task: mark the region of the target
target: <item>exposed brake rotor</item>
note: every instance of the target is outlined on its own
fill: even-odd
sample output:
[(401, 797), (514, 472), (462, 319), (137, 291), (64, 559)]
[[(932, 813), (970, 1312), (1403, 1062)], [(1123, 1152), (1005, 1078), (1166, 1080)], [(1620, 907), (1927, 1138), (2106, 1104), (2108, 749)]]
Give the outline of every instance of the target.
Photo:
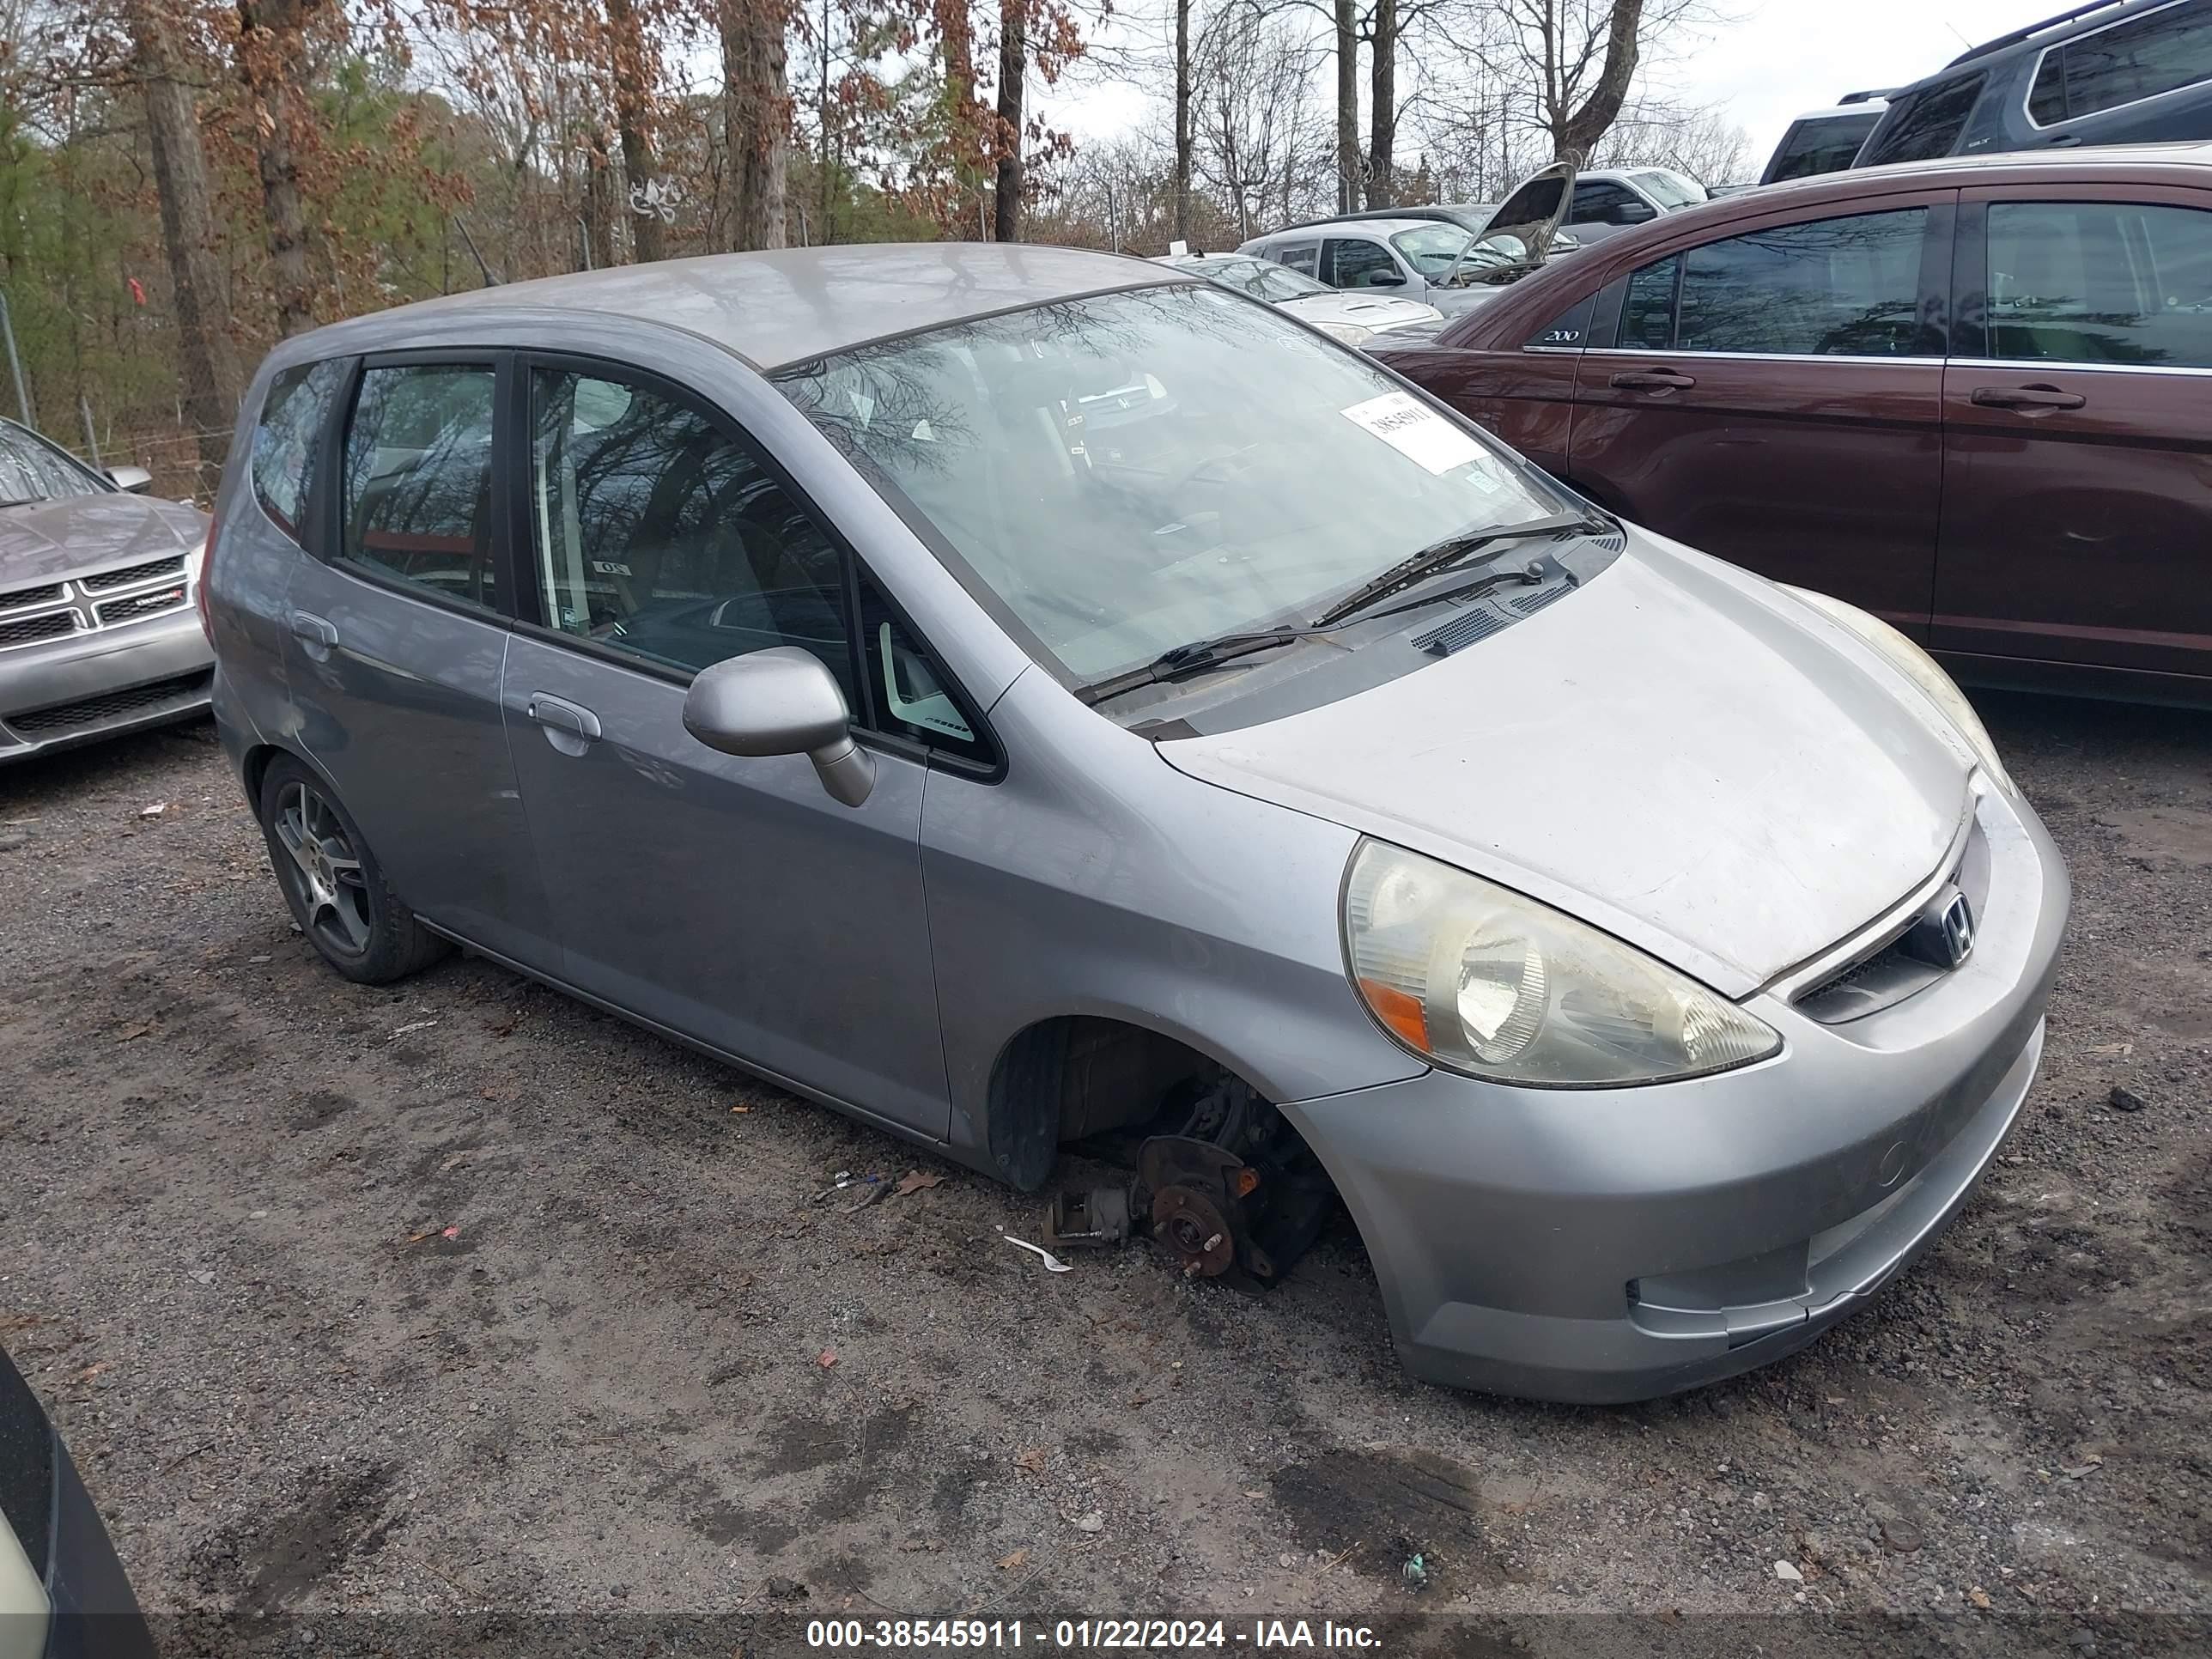
[(1224, 1273), (1235, 1259), (1236, 1248), (1230, 1222), (1210, 1196), (1190, 1187), (1176, 1185), (1153, 1193), (1151, 1208), (1154, 1235), (1182, 1262), (1186, 1276), (1215, 1277)]

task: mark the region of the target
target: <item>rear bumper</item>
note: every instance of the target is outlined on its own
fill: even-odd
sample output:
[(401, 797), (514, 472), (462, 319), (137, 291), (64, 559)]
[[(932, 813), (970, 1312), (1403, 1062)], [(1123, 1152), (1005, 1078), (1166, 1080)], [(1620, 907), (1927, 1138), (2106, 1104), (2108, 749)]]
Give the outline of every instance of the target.
[(2063, 865), (2033, 813), (1990, 793), (1978, 805), (1990, 852), (1990, 892), (1972, 957), (1942, 981), (1891, 1007), (1842, 1025), (1820, 1025), (1763, 994), (1747, 1004), (1784, 1035), (1783, 1053), (1754, 1066), (1685, 1083), (1606, 1091), (1527, 1091), (1440, 1073), (1283, 1108), (1328, 1167), (1363, 1231), (1405, 1364), (1425, 1381), (1516, 1395), (1595, 1403), (1634, 1401), (1695, 1387), (1787, 1355), (1852, 1311), (1931, 1243), (1964, 1204), (2016, 1116), (2042, 1054), (2043, 1018), (2069, 896)]
[(209, 708), (214, 658), (194, 612), (187, 608), (137, 623), (99, 630), (42, 646), (0, 653), (0, 764), (193, 716)]

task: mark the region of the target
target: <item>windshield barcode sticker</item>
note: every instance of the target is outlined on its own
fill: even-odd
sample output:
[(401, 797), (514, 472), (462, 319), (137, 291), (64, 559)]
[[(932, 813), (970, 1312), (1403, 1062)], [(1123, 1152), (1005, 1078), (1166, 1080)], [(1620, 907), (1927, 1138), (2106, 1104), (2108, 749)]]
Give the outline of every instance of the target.
[(1345, 417), (1390, 445), (1433, 474), (1441, 475), (1453, 468), (1483, 458), (1484, 450), (1473, 438), (1407, 392), (1392, 392), (1340, 410)]

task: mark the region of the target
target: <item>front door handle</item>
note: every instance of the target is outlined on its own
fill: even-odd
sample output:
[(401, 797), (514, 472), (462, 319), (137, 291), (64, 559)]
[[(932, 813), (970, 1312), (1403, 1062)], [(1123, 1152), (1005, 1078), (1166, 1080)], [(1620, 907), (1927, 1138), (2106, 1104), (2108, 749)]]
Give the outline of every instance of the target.
[(586, 742), (599, 739), (602, 734), (601, 722), (593, 712), (582, 706), (543, 692), (532, 694), (525, 708), (529, 719), (553, 732), (561, 732)]
[(327, 619), (305, 612), (294, 611), (289, 617), (289, 630), (303, 645), (311, 659), (318, 661), (325, 660), (338, 641), (337, 628)]
[(1972, 404), (1978, 406), (2030, 411), (2075, 410), (2083, 407), (2087, 400), (2083, 394), (2070, 392), (2046, 384), (2035, 384), (2014, 387), (1985, 386), (1973, 388), (1969, 397)]
[(1610, 378), (1610, 385), (1616, 388), (1643, 391), (1664, 392), (1692, 388), (1697, 384), (1693, 377), (1672, 368), (1657, 368), (1653, 370), (1625, 372), (1614, 374)]

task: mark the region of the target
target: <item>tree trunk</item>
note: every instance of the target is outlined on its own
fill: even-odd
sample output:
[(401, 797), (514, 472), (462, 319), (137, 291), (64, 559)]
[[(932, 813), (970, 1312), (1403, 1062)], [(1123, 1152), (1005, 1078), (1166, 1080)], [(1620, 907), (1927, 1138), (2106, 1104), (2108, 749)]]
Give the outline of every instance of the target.
[(602, 268), (618, 263), (620, 252), (616, 231), (617, 190), (614, 159), (607, 147), (603, 131), (594, 131), (588, 141), (583, 213), (586, 260), (589, 268)]
[(1397, 0), (1375, 0), (1371, 25), (1370, 173), (1366, 191), (1366, 204), (1370, 210), (1394, 205), (1393, 151), (1396, 117), (1395, 74), (1398, 31)]
[(736, 250), (780, 248), (786, 245), (788, 103), (786, 21), (782, 0), (720, 0), (719, 12), (725, 82), (724, 108), (726, 143), (733, 197), (728, 246)]
[[(975, 100), (973, 23), (969, 0), (933, 0), (943, 61), (945, 151), (955, 182), (964, 203), (965, 192), (976, 186), (987, 149), (982, 138), (984, 124)], [(964, 205), (956, 205), (951, 211), (963, 216)]]
[(287, 337), (314, 325), (313, 296), (307, 263), (306, 222), (298, 177), (298, 65), (305, 53), (305, 29), (310, 9), (320, 0), (239, 0), (238, 63), (252, 117), (258, 176), (262, 195), (272, 290), (279, 335)]
[(1189, 25), (1192, 0), (1176, 0), (1176, 43), (1174, 113), (1175, 171), (1173, 184), (1174, 238), (1187, 242), (1189, 238), (1193, 140), (1192, 96)]
[(1020, 240), (1022, 212), (1024, 78), (1026, 65), (1026, 0), (1000, 0), (1001, 35), (997, 94), (998, 141), (1000, 147), (994, 188), (994, 239), (1001, 243)]
[(1337, 204), (1340, 212), (1355, 210), (1359, 201), (1360, 150), (1358, 131), (1358, 46), (1355, 0), (1334, 0), (1334, 27), (1336, 61)]
[(605, 0), (611, 38), (616, 118), (625, 180), (629, 192), (630, 220), (636, 261), (643, 264), (665, 258), (664, 223), (656, 210), (659, 195), (656, 167), (649, 135), (651, 66), (645, 40), (631, 0)]
[(143, 0), (127, 14), (146, 107), (150, 151), (165, 249), (177, 313), (179, 363), (186, 416), (197, 432), (203, 467), (219, 473), (226, 457), (240, 389), (239, 363), (227, 329), (223, 274), (215, 254), (216, 234), (207, 167), (191, 88), (177, 78), (177, 60), (162, 15)]
[(1641, 18), (1644, 0), (1613, 0), (1605, 56), (1598, 81), (1583, 106), (1555, 120), (1553, 130), (1555, 159), (1586, 161), (1620, 114), (1639, 61)]

